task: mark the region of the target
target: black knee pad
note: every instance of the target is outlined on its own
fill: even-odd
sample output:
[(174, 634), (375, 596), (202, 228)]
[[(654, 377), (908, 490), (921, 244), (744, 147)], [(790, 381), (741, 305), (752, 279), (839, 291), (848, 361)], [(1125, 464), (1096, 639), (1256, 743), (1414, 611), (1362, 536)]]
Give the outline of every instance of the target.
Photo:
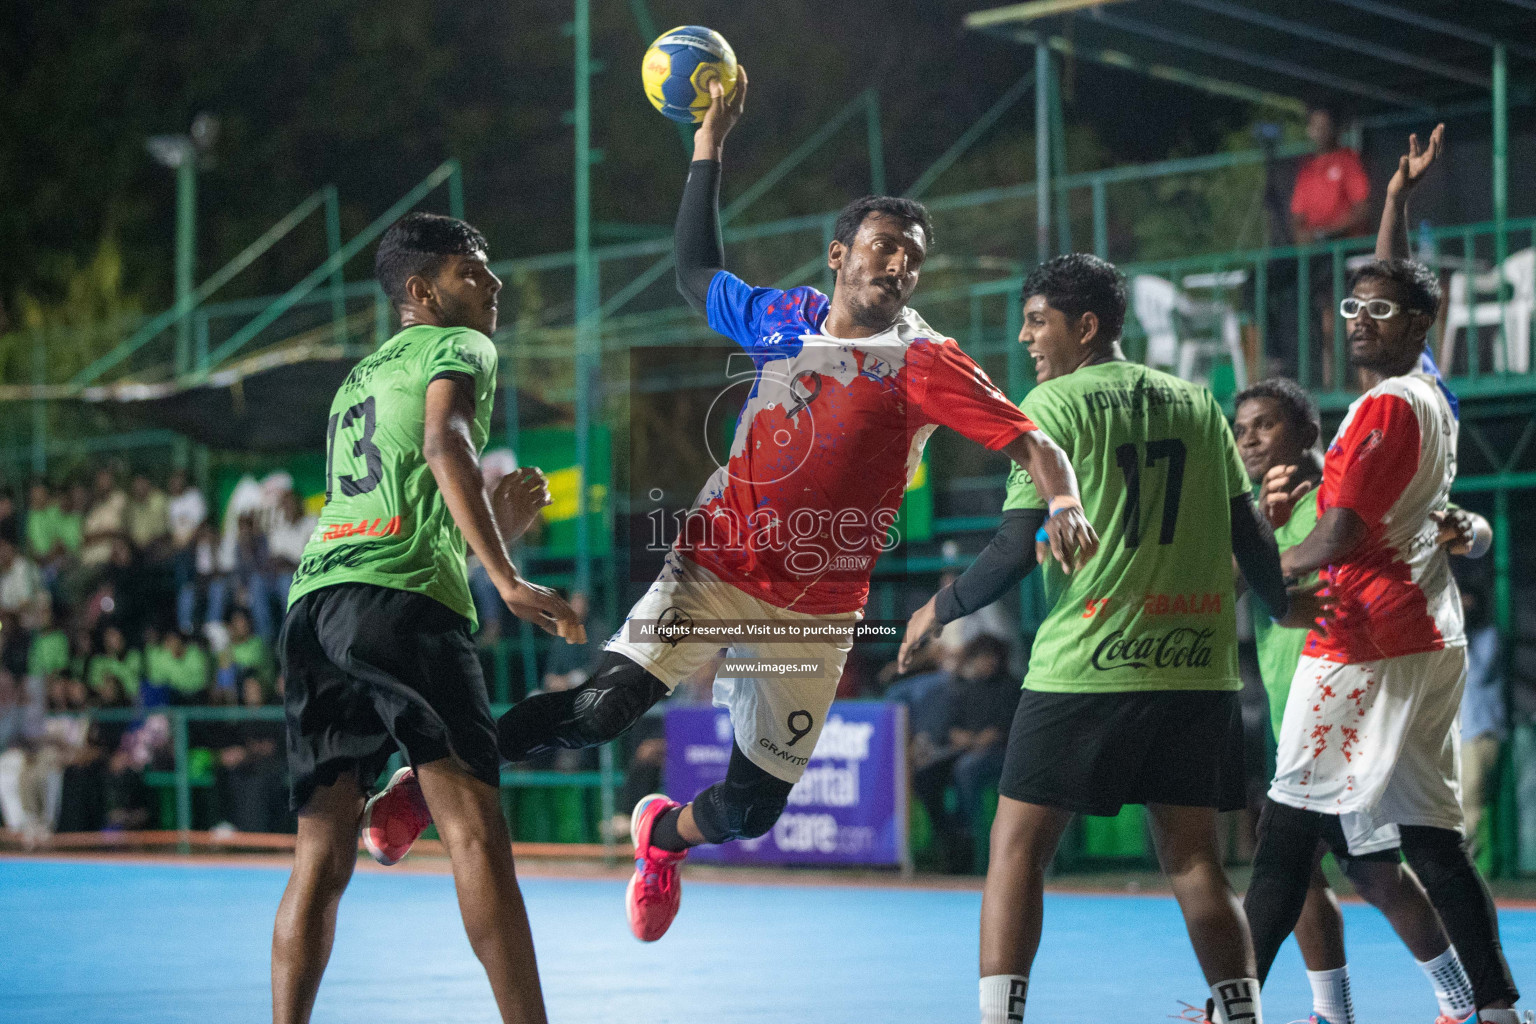
[(693, 802), (695, 823), (708, 843), (717, 844), (736, 839), (754, 839), (766, 834), (773, 826), (787, 805), (788, 796), (793, 784), (779, 779), (753, 764), (734, 745), (726, 780), (705, 789)]
[(1464, 839), (1458, 832), (1448, 829), (1418, 826), (1402, 826), (1400, 830), (1402, 854), (1427, 890), (1432, 890), (1465, 873), (1475, 873), (1475, 869), (1467, 852)]
[(1326, 831), (1324, 816), (1316, 812), (1295, 808), (1266, 798), (1257, 826), (1260, 847), (1255, 853), (1255, 872), (1260, 871), (1262, 865), (1277, 866), (1293, 871), (1300, 871), (1303, 864), (1308, 879), (1317, 856), (1317, 844)]

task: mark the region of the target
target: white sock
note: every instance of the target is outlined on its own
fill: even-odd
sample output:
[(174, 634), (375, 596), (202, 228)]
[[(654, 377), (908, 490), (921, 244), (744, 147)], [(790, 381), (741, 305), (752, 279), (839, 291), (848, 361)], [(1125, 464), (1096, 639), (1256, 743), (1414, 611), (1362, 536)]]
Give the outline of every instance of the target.
[(1209, 986), (1214, 1002), (1214, 1024), (1262, 1024), (1259, 981), (1253, 978), (1239, 978), (1219, 982)]
[(1450, 946), (1439, 957), (1418, 963), (1434, 989), (1442, 1014), (1461, 1021), (1472, 1014), (1476, 1007), (1470, 982), (1454, 947)]
[(981, 1024), (1022, 1024), (1028, 980), (1024, 975), (994, 975), (980, 978), (980, 998)]
[(1331, 1024), (1355, 1024), (1354, 1010), (1352, 1002), (1348, 969), (1347, 965), (1338, 969), (1306, 972), (1313, 992), (1313, 1012)]

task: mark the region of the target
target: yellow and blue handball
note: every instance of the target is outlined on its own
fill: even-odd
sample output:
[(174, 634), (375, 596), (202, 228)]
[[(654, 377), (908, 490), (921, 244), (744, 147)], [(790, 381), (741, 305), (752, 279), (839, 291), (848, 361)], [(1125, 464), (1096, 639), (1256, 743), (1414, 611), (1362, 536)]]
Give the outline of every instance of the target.
[(709, 83), (715, 80), (721, 81), (726, 97), (733, 93), (737, 79), (737, 62), (731, 46), (719, 33), (701, 26), (682, 26), (668, 31), (653, 42), (646, 52), (642, 66), (644, 91), (653, 106), (666, 117), (682, 123), (701, 122), (710, 105)]

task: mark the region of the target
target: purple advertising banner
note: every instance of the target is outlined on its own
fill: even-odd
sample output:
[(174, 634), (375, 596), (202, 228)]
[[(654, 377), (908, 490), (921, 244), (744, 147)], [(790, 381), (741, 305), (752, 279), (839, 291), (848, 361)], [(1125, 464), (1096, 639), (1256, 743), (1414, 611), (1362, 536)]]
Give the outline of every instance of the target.
[[(723, 863), (905, 866), (907, 858), (907, 788), (905, 782), (905, 706), (874, 702), (837, 702), (832, 705), (817, 745), (803, 775), (790, 794), (788, 806), (770, 833), (758, 839), (694, 848), (689, 859)], [(666, 710), (666, 793), (683, 802), (724, 778), (732, 747), (732, 729), (728, 711), (714, 707), (677, 707)]]

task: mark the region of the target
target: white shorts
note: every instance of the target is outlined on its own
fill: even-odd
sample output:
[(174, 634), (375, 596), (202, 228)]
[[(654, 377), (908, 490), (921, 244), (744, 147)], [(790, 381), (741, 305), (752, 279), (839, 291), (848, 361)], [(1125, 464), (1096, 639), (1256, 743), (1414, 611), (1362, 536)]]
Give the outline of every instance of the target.
[(1268, 796), (1288, 806), (1339, 815), (1354, 854), (1391, 847), (1397, 838), (1383, 831), (1397, 824), (1461, 830), (1459, 752), (1454, 739), (1466, 669), (1465, 647), (1456, 647), (1351, 665), (1308, 657), (1301, 658), (1292, 682), (1278, 744), (1276, 774)]
[(800, 642), (732, 642), (728, 648), (697, 641), (638, 641), (631, 638), (631, 620), (748, 621), (814, 623), (856, 623), (863, 615), (859, 612), (811, 616), (770, 605), (725, 582), (683, 556), (672, 551), (656, 581), (630, 611), (625, 623), (604, 647), (639, 664), (665, 684), (670, 691), (725, 649), (730, 658), (752, 658), (819, 663), (813, 675), (782, 677), (770, 674), (731, 678), (717, 675), (713, 687), (713, 704), (730, 710), (736, 744), (753, 763), (785, 782), (799, 781), (820, 735), (852, 644), (852, 637)]

